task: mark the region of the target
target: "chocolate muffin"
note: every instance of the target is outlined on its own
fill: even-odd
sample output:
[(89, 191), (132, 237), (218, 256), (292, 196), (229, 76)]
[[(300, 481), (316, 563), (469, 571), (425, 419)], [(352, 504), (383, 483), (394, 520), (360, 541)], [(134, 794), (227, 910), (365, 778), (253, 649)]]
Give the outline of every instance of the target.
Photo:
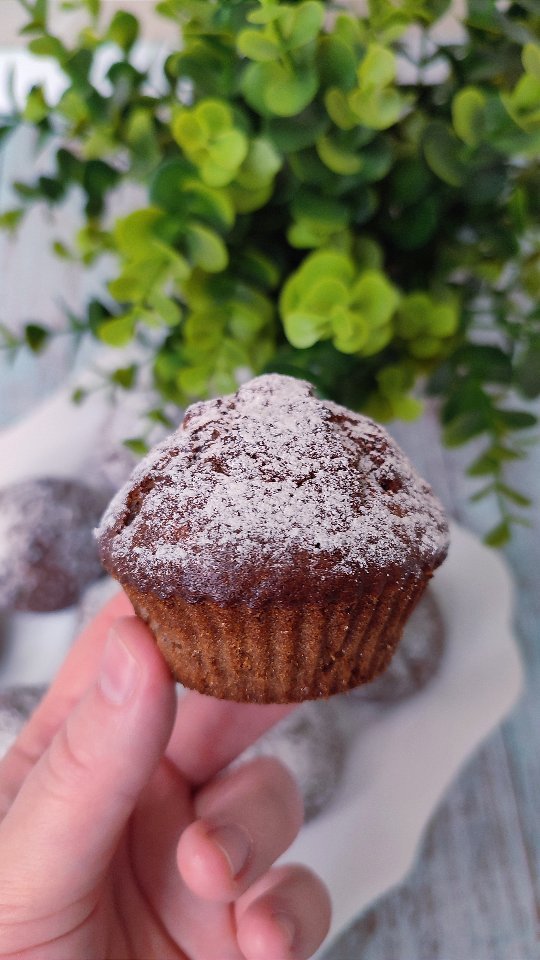
[(246, 383), (236, 394), (190, 406), (179, 429), (142, 461), (106, 511), (97, 534), (102, 562), (110, 574), (121, 582), (136, 611), (148, 624), (176, 678), (185, 685), (216, 697), (253, 702), (294, 702), (331, 696), (373, 679), (388, 665), (408, 616), (448, 548), (448, 527), (441, 505), (388, 434), (375, 422), (329, 401), (316, 399), (311, 384), (288, 377), (268, 374)]
[(0, 609), (14, 611), (48, 612), (65, 608), (76, 603), (82, 591), (103, 573), (92, 531), (101, 515), (106, 502), (104, 495), (75, 480), (46, 477), (25, 480), (0, 490)]

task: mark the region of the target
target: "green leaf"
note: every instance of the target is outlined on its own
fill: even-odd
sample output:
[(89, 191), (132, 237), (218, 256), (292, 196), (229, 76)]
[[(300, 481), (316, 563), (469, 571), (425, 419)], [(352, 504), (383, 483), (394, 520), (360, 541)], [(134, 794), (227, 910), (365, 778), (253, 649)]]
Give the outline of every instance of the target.
[(540, 44), (526, 43), (522, 52), (522, 61), (525, 72), (540, 80)]
[(315, 70), (311, 67), (307, 67), (297, 74), (277, 63), (251, 63), (244, 72), (241, 85), (246, 100), (256, 111), (264, 116), (271, 115), (282, 117), (294, 116), (302, 111), (314, 98), (318, 85), (318, 78)]
[(209, 228), (191, 221), (186, 232), (186, 242), (190, 257), (201, 268), (211, 273), (223, 271), (228, 263), (228, 254), (227, 249), (221, 237)]
[(540, 396), (540, 337), (531, 342), (531, 343), (517, 362), (515, 369), (515, 375), (517, 384), (523, 395), (529, 399), (533, 399)]
[(348, 176), (357, 173), (362, 169), (363, 163), (361, 156), (353, 153), (344, 148), (334, 139), (328, 136), (323, 136), (317, 141), (316, 146), (317, 152), (322, 162), (334, 173), (344, 176)]
[(352, 303), (366, 318), (370, 327), (379, 327), (385, 325), (390, 319), (398, 306), (400, 298), (397, 290), (380, 271), (372, 270), (366, 270), (354, 285), (352, 292)]
[(136, 17), (132, 14), (126, 11), (118, 10), (112, 18), (106, 35), (106, 39), (116, 44), (124, 51), (128, 54), (138, 38), (139, 32), (139, 23)]
[(499, 482), (497, 488), (500, 494), (518, 506), (525, 508), (531, 506), (532, 502), (531, 498), (525, 495), (519, 491), (503, 483)]
[(56, 59), (61, 65), (65, 62), (67, 55), (67, 50), (61, 41), (56, 37), (49, 34), (44, 35), (36, 38), (29, 42), (28, 47), (31, 52), (37, 55), (50, 57)]
[(34, 86), (29, 92), (23, 112), (22, 117), (27, 123), (38, 124), (48, 116), (49, 112), (49, 107), (45, 99), (44, 91), (41, 86)]
[(489, 420), (486, 416), (485, 412), (480, 410), (471, 410), (460, 415), (448, 423), (443, 432), (443, 438), (446, 445), (451, 447), (461, 445), (467, 442), (485, 431), (489, 426)]
[(504, 426), (512, 430), (517, 430), (528, 429), (535, 426), (538, 422), (538, 417), (533, 414), (526, 411), (516, 410), (496, 410), (496, 419)]
[(384, 87), (392, 83), (395, 77), (396, 69), (396, 64), (395, 57), (391, 51), (377, 44), (371, 44), (368, 48), (367, 52), (358, 69), (358, 78), (361, 86), (368, 88)]
[(457, 134), (468, 146), (475, 147), (482, 141), (485, 133), (485, 120), (486, 98), (482, 91), (475, 87), (469, 86), (461, 89), (454, 97), (452, 103), (452, 116), (454, 128)]
[(177, 326), (180, 322), (182, 315), (181, 309), (177, 303), (165, 294), (159, 291), (154, 291), (149, 298), (149, 304), (152, 306), (166, 326), (173, 327)]
[(164, 217), (163, 211), (155, 207), (148, 207), (137, 210), (125, 217), (118, 219), (114, 225), (113, 234), (115, 243), (119, 251), (129, 259), (142, 258), (148, 253), (149, 246), (156, 235), (155, 230), (156, 226)]
[(348, 97), (339, 87), (332, 87), (324, 94), (324, 103), (330, 119), (341, 129), (346, 131), (352, 129), (359, 124), (359, 117), (350, 106)]
[(332, 311), (333, 343), (337, 350), (343, 353), (350, 354), (356, 353), (362, 349), (368, 339), (369, 327), (366, 317), (360, 312), (337, 307)]
[(472, 477), (484, 476), (497, 473), (499, 468), (499, 459), (494, 453), (492, 449), (490, 449), (474, 460), (467, 470), (467, 474)]
[(510, 541), (511, 535), (510, 525), (507, 520), (503, 520), (496, 526), (484, 537), (484, 541), (488, 546), (497, 547), (503, 546)]
[(97, 334), (100, 340), (111, 346), (118, 347), (127, 345), (133, 338), (135, 323), (133, 316), (130, 313), (113, 319), (102, 322), (97, 329)]
[(135, 382), (138, 370), (137, 365), (131, 364), (130, 366), (118, 368), (110, 374), (111, 381), (122, 388), (127, 390), (131, 389)]
[(295, 11), (290, 31), (287, 32), (286, 37), (287, 41), (286, 45), (288, 50), (295, 50), (314, 40), (317, 36), (322, 26), (325, 14), (324, 5), (316, 0), (304, 0), (304, 2), (300, 3)]
[(287, 338), (292, 345), (300, 349), (309, 347), (328, 335), (330, 331), (330, 326), (328, 320), (316, 314), (298, 311), (287, 314), (284, 318), (284, 327)]
[(128, 438), (123, 441), (124, 446), (131, 450), (135, 454), (139, 456), (143, 456), (147, 454), (149, 449), (148, 444), (141, 438)]
[(440, 121), (434, 121), (427, 126), (423, 138), (423, 148), (425, 157), (429, 167), (440, 179), (452, 186), (457, 187), (461, 186), (467, 177), (468, 169), (462, 159), (461, 152), (462, 148), (460, 142), (445, 124)]
[(349, 300), (349, 291), (346, 285), (336, 277), (323, 276), (306, 290), (302, 298), (302, 305), (306, 310), (320, 315), (331, 314), (334, 307), (338, 306), (342, 307), (347, 305)]
[(25, 212), (23, 208), (15, 208), (6, 211), (0, 215), (0, 229), (5, 229), (11, 232), (15, 231), (23, 217)]
[(395, 124), (399, 119), (405, 105), (406, 101), (394, 88), (373, 89), (369, 88), (361, 88), (348, 95), (349, 106), (356, 115), (360, 123), (373, 130), (384, 130)]
[(25, 342), (33, 353), (40, 353), (45, 347), (50, 336), (50, 331), (39, 325), (35, 324), (27, 324), (24, 329), (24, 334)]
[(333, 35), (327, 35), (320, 38), (317, 50), (317, 65), (322, 88), (332, 88), (342, 91), (348, 91), (354, 87), (356, 78), (356, 58), (353, 48), (340, 37)]
[(511, 94), (501, 94), (501, 100), (509, 114), (516, 124), (526, 131), (537, 131), (540, 127), (540, 79), (532, 74), (525, 74), (520, 79)]
[(254, 61), (261, 62), (267, 62), (275, 60), (279, 58), (281, 53), (280, 48), (275, 42), (258, 30), (251, 30), (247, 29), (240, 32), (237, 39), (237, 48), (240, 54)]

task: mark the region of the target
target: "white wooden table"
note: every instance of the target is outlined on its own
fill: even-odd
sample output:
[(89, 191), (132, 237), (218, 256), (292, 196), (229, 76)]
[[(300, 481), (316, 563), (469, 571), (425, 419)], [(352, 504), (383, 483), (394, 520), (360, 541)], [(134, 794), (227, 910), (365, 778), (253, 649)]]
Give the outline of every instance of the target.
[[(522, 701), (502, 729), (497, 730), (454, 785), (427, 832), (418, 861), (408, 880), (362, 916), (328, 953), (328, 960), (538, 960), (540, 956), (540, 595), (539, 583), (540, 559), (540, 447), (535, 448), (527, 462), (512, 465), (512, 477), (517, 487), (537, 497), (530, 529), (518, 528), (506, 553), (516, 579), (516, 623), (526, 667), (528, 686)], [(94, 279), (78, 276), (48, 256), (46, 240), (47, 228), (33, 216), (13, 245), (0, 237), (0, 322), (41, 321), (54, 325), (62, 319), (58, 292), (74, 306), (84, 302)], [(488, 508), (471, 507), (468, 498), (472, 488), (463, 471), (468, 453), (442, 451), (435, 419), (429, 415), (420, 422), (394, 431), (421, 471), (431, 481), (452, 516), (472, 529), (485, 530), (489, 525)], [(70, 355), (60, 344), (35, 371), (27, 358), (9, 372), (0, 359), (0, 423), (21, 412), (58, 381), (59, 371), (67, 367)], [(24, 137), (13, 140), (0, 159), (0, 210), (9, 205), (9, 181), (30, 174), (33, 163)], [(68, 205), (63, 211), (59, 230), (68, 232), (74, 209)]]

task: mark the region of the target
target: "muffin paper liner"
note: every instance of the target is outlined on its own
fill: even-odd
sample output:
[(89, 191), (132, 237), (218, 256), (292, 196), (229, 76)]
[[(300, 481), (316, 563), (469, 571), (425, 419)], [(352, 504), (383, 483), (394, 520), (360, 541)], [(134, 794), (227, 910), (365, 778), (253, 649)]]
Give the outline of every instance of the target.
[(185, 686), (215, 697), (242, 702), (284, 703), (326, 698), (372, 680), (386, 668), (400, 639), (405, 622), (425, 588), (429, 577), (415, 578), (398, 584), (387, 585), (380, 593), (363, 595), (355, 602), (334, 601), (321, 605), (307, 603), (288, 606), (268, 604), (257, 610), (242, 604), (222, 606), (210, 600), (190, 604), (178, 596), (164, 599), (124, 586), (136, 612), (148, 624), (175, 678)]

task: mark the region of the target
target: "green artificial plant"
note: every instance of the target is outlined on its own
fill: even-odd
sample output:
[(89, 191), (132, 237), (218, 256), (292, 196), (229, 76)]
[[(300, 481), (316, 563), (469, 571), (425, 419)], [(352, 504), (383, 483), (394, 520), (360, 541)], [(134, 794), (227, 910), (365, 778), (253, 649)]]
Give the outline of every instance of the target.
[[(1, 121), (0, 137), (28, 124), (53, 145), (54, 162), (48, 175), (15, 186), (20, 203), (2, 214), (3, 226), (15, 230), (26, 210), (39, 202), (55, 207), (74, 189), (84, 196), (84, 219), (70, 249), (56, 241), (56, 254), (90, 264), (106, 253), (118, 266), (101, 298), (90, 301), (81, 316), (65, 318), (68, 328), (120, 348), (139, 341), (144, 358), (107, 375), (119, 389), (135, 386), (141, 363), (151, 367), (157, 400), (148, 418), (165, 422), (169, 407), (236, 388), (238, 376), (272, 370), (309, 378), (322, 394), (381, 419), (417, 417), (426, 394), (438, 397), (444, 441), (451, 446), (482, 440), (468, 473), (486, 480), (476, 495), (496, 497), (501, 520), (486, 538), (494, 546), (504, 543), (530, 500), (505, 482), (505, 464), (523, 456), (535, 419), (528, 402), (540, 395), (540, 11), (536, 0), (499, 4), (492, 0), (468, 0), (461, 41), (434, 42), (431, 28), (450, 7), (448, 0), (368, 0), (366, 16), (317, 0), (160, 0), (155, 12), (170, 23), (171, 49), (156, 80), (134, 62), (141, 26), (131, 11), (108, 12), (101, 0), (67, 0), (62, 8), (88, 12), (88, 23), (70, 46), (50, 31), (47, 0), (19, 0), (29, 16), (24, 30), (31, 52), (56, 60), (66, 78), (65, 92), (50, 103), (42, 85), (33, 86), (22, 109)], [(109, 215), (109, 198), (127, 181), (143, 185), (145, 202), (115, 221)], [(28, 348), (44, 349), (52, 332), (33, 322), (24, 331)], [(114, 62), (99, 83), (97, 66), (103, 47), (115, 50)], [(20, 341), (4, 327), (5, 346), (14, 350)]]

